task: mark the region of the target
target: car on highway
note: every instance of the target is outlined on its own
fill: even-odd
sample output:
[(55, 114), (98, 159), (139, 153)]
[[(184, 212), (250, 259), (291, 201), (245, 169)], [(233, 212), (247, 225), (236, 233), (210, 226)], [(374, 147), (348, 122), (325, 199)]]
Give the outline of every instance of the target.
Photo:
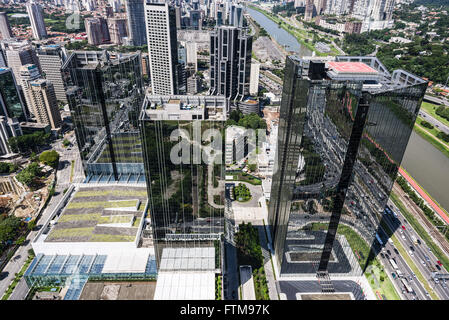
[(430, 262), (430, 258), (427, 256), (425, 256), (426, 261), (429, 262)]
[(385, 258), (385, 255), (381, 252), (380, 254), (381, 258)]
[(388, 255), (391, 255), (391, 252), (388, 248), (387, 251)]
[(394, 252), (399, 255), (399, 253), (397, 249), (395, 248), (394, 247)]
[(417, 242), (420, 246), (421, 245), (421, 241), (418, 239), (417, 238)]
[(441, 260), (440, 262), (438, 259), (437, 264), (440, 266), (442, 266)]
[(405, 240), (406, 239), (404, 235), (402, 233), (401, 238)]
[(405, 226), (403, 225), (400, 227), (404, 230), (406, 230)]
[(396, 280), (396, 275), (393, 271), (391, 274), (394, 280), (395, 278)]
[(412, 271), (412, 275), (415, 279), (416, 278), (416, 274), (413, 272)]
[(426, 265), (424, 261), (421, 259), (420, 260), (421, 264), (423, 264), (425, 266)]
[(412, 251), (416, 251), (415, 250), (413, 246), (410, 246), (410, 250)]
[(414, 255), (412, 251), (410, 249), (409, 252), (410, 256), (412, 256), (413, 258)]
[(437, 264), (434, 266), (439, 270), (441, 270), (441, 267)]

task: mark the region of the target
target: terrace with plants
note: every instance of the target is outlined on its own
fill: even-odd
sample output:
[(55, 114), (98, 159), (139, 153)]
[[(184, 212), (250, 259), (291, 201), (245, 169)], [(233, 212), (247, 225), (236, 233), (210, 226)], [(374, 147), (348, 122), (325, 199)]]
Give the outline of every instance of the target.
[(45, 242), (131, 242), (135, 240), (139, 226), (143, 216), (147, 200), (146, 188), (128, 187), (125, 190), (117, 185), (113, 187), (84, 187), (79, 189), (74, 195), (55, 224), (48, 233)]

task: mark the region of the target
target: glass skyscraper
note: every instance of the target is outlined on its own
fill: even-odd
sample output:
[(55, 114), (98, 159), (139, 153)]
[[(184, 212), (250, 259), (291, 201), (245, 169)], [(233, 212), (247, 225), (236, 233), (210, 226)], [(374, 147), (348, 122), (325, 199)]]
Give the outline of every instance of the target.
[(63, 66), (63, 75), (68, 83), (67, 96), (80, 152), (88, 182), (109, 182), (113, 181), (128, 182), (145, 182), (144, 174), (141, 143), (138, 126), (138, 116), (143, 100), (143, 85), (140, 52), (133, 54), (118, 54), (114, 56), (106, 51), (76, 51), (71, 53)]
[[(150, 213), (152, 224), (158, 268), (167, 268), (161, 260), (165, 249), (181, 248), (186, 251), (179, 258), (194, 258), (196, 248), (214, 248), (214, 241), (218, 241), (223, 230), (224, 202), (224, 172), (225, 168), (224, 155), (224, 126), (226, 118), (226, 98), (217, 96), (146, 96), (140, 120), (141, 125)], [(179, 269), (190, 269), (195, 267), (178, 265)], [(207, 268), (215, 269), (215, 265)]]
[(370, 257), (355, 257), (349, 242), (352, 235), (361, 237), (371, 247), (376, 245), (376, 234), (381, 232), (380, 222), (403, 156), (427, 86), (425, 81), (403, 70), (396, 70), (391, 75), (376, 57), (336, 57), (335, 61), (305, 60), (290, 55), (286, 62), (285, 73), (280, 115), (278, 143), (269, 208), (269, 224), (273, 234), (276, 265), (281, 275), (360, 275), (364, 264)]
[(20, 121), (26, 121), (26, 117), (25, 108), (20, 96), (17, 85), (14, 78), (12, 70), (9, 68), (0, 68), (0, 115), (11, 118), (16, 118)]

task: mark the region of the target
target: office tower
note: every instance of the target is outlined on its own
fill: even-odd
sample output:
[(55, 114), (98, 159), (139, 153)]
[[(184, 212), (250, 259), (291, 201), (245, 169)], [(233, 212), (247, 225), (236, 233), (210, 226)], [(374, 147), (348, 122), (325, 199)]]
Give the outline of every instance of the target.
[(346, 14), (350, 12), (350, 6), (351, 4), (349, 0), (327, 0), (326, 5), (325, 9), (324, 7), (324, 12), (325, 14), (341, 16), (340, 15)]
[(113, 58), (107, 51), (73, 51), (68, 57), (62, 68), (63, 73), (67, 75), (67, 96), (72, 119), (84, 169), (87, 178), (86, 182), (102, 182), (119, 181), (144, 182), (142, 155), (137, 121), (139, 112), (142, 105), (144, 89), (143, 85), (140, 53), (128, 54), (120, 54)]
[(306, 0), (305, 12), (304, 19), (306, 21), (311, 21), (312, 19), (316, 14), (316, 10), (314, 5), (313, 0)]
[[(339, 226), (359, 235), (372, 247), (377, 245), (375, 235), (380, 232), (380, 222), (419, 110), (427, 85), (422, 79), (402, 70), (396, 70), (391, 74), (376, 57), (335, 57), (335, 61), (305, 60), (290, 55), (286, 61), (285, 73), (278, 132), (278, 142), (272, 186), (268, 220), (273, 236), (276, 265), (281, 275), (317, 275), (321, 277), (347, 275), (360, 276), (362, 271), (346, 238), (340, 231)], [(361, 257), (360, 265), (365, 264), (371, 257)]]
[(37, 54), (41, 68), (42, 72), (45, 76), (46, 79), (50, 81), (53, 85), (55, 92), (57, 100), (67, 104), (67, 99), (65, 91), (65, 86), (63, 78), (61, 72), (61, 68), (64, 61), (66, 57), (64, 52), (60, 45), (48, 45), (39, 47)]
[(249, 94), (253, 96), (257, 96), (258, 95), (259, 79), (260, 67), (260, 63), (251, 63), (251, 67), (250, 82)]
[(14, 37), (9, 23), (8, 18), (5, 12), (0, 12), (0, 38), (3, 39), (10, 39)]
[(129, 39), (130, 45), (137, 46), (141, 46), (147, 44), (147, 36), (145, 26), (146, 21), (145, 16), (144, 0), (126, 0), (125, 3), (126, 11), (127, 15)]
[(85, 26), (88, 39), (88, 43), (92, 45), (98, 45), (106, 43), (110, 41), (110, 37), (108, 28), (106, 20), (103, 18), (87, 18), (83, 21), (85, 21)]
[(210, 51), (210, 82), (211, 94), (216, 95), (223, 95), (231, 101), (236, 100), (242, 101), (244, 97), (249, 94), (250, 72), (251, 64), (252, 42), (252, 36), (246, 34), (243, 29), (229, 26), (217, 27), (211, 34)]
[(193, 64), (195, 69), (196, 72), (197, 70), (197, 59), (198, 61), (197, 55), (198, 51), (197, 44), (196, 42), (186, 42), (185, 47), (186, 45), (187, 60), (187, 64)]
[(20, 121), (26, 121), (26, 115), (25, 106), (21, 98), (19, 90), (15, 79), (11, 69), (9, 68), (0, 68), (0, 104), (1, 106), (0, 111), (0, 115), (5, 117), (12, 118), (16, 118)]
[[(226, 118), (226, 98), (217, 96), (171, 96), (147, 95), (143, 104), (140, 120), (145, 169), (154, 243), (158, 267), (161, 272), (173, 267), (179, 270), (191, 270), (197, 268), (205, 268), (204, 271), (221, 267), (212, 261), (199, 263), (204, 258), (211, 258), (218, 254), (214, 250), (214, 241), (220, 240), (220, 235), (223, 231), (224, 197), (224, 139), (223, 135)], [(170, 263), (164, 259), (171, 251), (178, 249), (186, 254), (171, 256), (177, 261)], [(212, 248), (211, 255), (200, 257), (195, 255), (202, 252), (198, 248)], [(219, 182), (216, 188), (212, 182), (212, 178)], [(195, 261), (185, 261), (190, 259)]]
[(123, 44), (123, 38), (127, 37), (127, 20), (123, 18), (109, 18), (108, 20), (108, 24), (111, 41), (113, 43), (119, 45)]
[(30, 82), (35, 80), (41, 78), (41, 74), (39, 70), (36, 65), (32, 64), (26, 64), (26, 65), (20, 67), (20, 73), (18, 79), (20, 79), (20, 86), (22, 90), (25, 99), (28, 115), (32, 110), (32, 103), (30, 92), (31, 88), (30, 87)]
[(27, 12), (30, 20), (33, 36), (35, 39), (40, 40), (47, 38), (47, 33), (44, 21), (42, 7), (38, 4), (31, 0), (30, 2), (26, 4)]
[(178, 72), (179, 74), (178, 59), (178, 53), (177, 34), (174, 8), (165, 3), (146, 3), (145, 7), (146, 17), (146, 22), (150, 68), (152, 93), (156, 95), (169, 95), (178, 94), (179, 87)]
[(30, 86), (28, 91), (30, 102), (31, 102), (30, 111), (34, 116), (37, 122), (43, 124), (50, 124), (52, 129), (57, 129), (61, 127), (62, 121), (53, 85), (51, 82), (45, 79), (38, 79), (30, 82), (29, 85)]
[(7, 64), (12, 70), (17, 82), (20, 78), (20, 71), (21, 67), (28, 64), (35, 64), (40, 72), (40, 65), (34, 48), (26, 42), (14, 42), (12, 43), (6, 43), (7, 47), (5, 49)]

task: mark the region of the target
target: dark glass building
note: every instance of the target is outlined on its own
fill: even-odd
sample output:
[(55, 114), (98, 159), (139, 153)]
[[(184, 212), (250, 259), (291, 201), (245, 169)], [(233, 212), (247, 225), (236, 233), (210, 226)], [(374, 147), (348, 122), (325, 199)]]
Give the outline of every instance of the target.
[[(169, 252), (175, 248), (182, 248), (184, 253), (179, 258), (194, 257), (201, 258), (194, 249), (203, 248), (214, 248), (214, 241), (218, 241), (223, 230), (224, 202), (224, 172), (225, 168), (224, 153), (224, 126), (226, 118), (226, 98), (217, 96), (146, 96), (140, 118), (149, 204), (157, 263), (162, 270), (168, 266), (163, 262), (164, 252)], [(178, 270), (197, 268), (183, 264), (188, 264), (185, 259), (175, 265)], [(209, 267), (216, 269), (215, 265)]]
[(385, 206), (387, 202), (427, 86), (425, 81), (403, 70), (396, 70), (391, 75), (376, 57), (336, 57), (334, 61), (305, 60), (290, 55), (286, 62), (279, 126), (278, 143), (269, 208), (269, 223), (273, 237), (276, 266), (281, 275), (360, 275), (369, 256), (356, 257), (351, 246), (353, 238), (361, 237), (371, 248), (377, 245), (376, 234), (386, 239), (380, 226)]
[(25, 108), (20, 96), (19, 92), (12, 70), (9, 68), (0, 68), (0, 115), (11, 118), (16, 118), (20, 121), (26, 121), (26, 117)]
[(144, 174), (141, 143), (138, 126), (138, 115), (142, 104), (144, 93), (142, 76), (140, 52), (133, 54), (118, 54), (114, 56), (106, 51), (76, 51), (71, 53), (62, 68), (67, 85), (67, 96), (81, 157), (86, 175), (86, 182), (109, 182), (113, 181), (128, 182), (145, 182)]

